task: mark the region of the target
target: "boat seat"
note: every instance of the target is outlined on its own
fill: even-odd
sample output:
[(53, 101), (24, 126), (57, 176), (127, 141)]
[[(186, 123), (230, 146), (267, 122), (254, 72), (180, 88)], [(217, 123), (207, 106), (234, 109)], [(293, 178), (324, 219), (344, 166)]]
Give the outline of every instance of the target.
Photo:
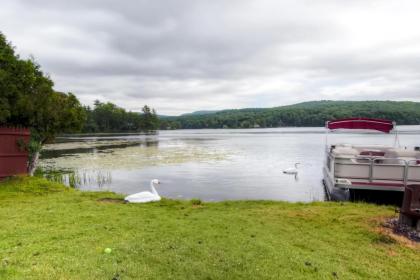
[(359, 152), (355, 149), (351, 147), (346, 147), (340, 146), (342, 147), (336, 147), (333, 151), (334, 154), (340, 156), (355, 156), (359, 154)]
[(382, 157), (386, 156), (384, 151), (376, 150), (364, 150), (360, 152), (360, 155), (363, 156)]
[(402, 150), (392, 150), (386, 153), (386, 157), (391, 158), (405, 158), (420, 159), (420, 153), (416, 151), (408, 150), (404, 150), (400, 149)]

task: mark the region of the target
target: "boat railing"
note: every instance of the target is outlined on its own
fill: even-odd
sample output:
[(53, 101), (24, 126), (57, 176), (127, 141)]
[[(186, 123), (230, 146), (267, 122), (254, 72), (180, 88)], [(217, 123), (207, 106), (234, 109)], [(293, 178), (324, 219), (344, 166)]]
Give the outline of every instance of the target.
[(408, 160), (399, 158), (378, 158), (354, 156), (355, 157), (334, 157), (334, 161), (332, 161), (332, 157), (329, 153), (329, 162), (334, 162), (334, 177), (368, 180), (370, 182), (377, 180), (400, 181), (406, 186), (409, 181), (420, 182), (420, 165), (418, 160), (412, 159)]

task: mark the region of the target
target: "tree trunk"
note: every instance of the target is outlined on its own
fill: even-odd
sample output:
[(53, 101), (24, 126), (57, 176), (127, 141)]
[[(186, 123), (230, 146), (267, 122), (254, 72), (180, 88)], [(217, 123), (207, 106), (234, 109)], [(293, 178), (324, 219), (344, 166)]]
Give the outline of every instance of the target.
[(32, 156), (29, 163), (28, 170), (30, 176), (33, 176), (35, 171), (38, 164), (39, 157), (40, 153), (40, 151), (36, 151)]

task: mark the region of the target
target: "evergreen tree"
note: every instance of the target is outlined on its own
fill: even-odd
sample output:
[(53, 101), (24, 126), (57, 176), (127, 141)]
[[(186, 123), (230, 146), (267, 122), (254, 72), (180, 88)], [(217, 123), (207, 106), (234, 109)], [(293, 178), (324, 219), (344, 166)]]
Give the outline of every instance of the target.
[(30, 154), (30, 159), (29, 170), (31, 173), (35, 170), (40, 150), (45, 143), (52, 140), (59, 133), (77, 131), (81, 129), (85, 121), (85, 111), (76, 97), (71, 93), (61, 93), (53, 90), (53, 83), (51, 79), (41, 71), (40, 65), (35, 62), (33, 58), (26, 60), (22, 59), (16, 54), (11, 44), (7, 42), (4, 35), (0, 32), (0, 125), (27, 127), (31, 129), (31, 141), (29, 146)]

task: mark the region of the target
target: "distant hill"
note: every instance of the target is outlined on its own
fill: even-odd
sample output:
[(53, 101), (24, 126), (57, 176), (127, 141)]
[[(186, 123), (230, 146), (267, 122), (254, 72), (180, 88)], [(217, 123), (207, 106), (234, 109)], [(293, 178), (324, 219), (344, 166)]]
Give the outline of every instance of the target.
[(182, 114), (181, 116), (191, 116), (204, 115), (213, 114), (220, 111), (221, 110), (203, 110), (199, 111), (194, 111), (196, 112)]
[(323, 126), (327, 120), (351, 117), (360, 117), (381, 118), (395, 120), (399, 125), (420, 124), (420, 102), (400, 101), (333, 101), (325, 100), (323, 101), (313, 101), (300, 103), (292, 105), (269, 108), (250, 108), (215, 111), (200, 111), (175, 117), (166, 117), (161, 119), (161, 129), (176, 129), (180, 128), (185, 129), (214, 128), (249, 128), (256, 127), (313, 126)]

